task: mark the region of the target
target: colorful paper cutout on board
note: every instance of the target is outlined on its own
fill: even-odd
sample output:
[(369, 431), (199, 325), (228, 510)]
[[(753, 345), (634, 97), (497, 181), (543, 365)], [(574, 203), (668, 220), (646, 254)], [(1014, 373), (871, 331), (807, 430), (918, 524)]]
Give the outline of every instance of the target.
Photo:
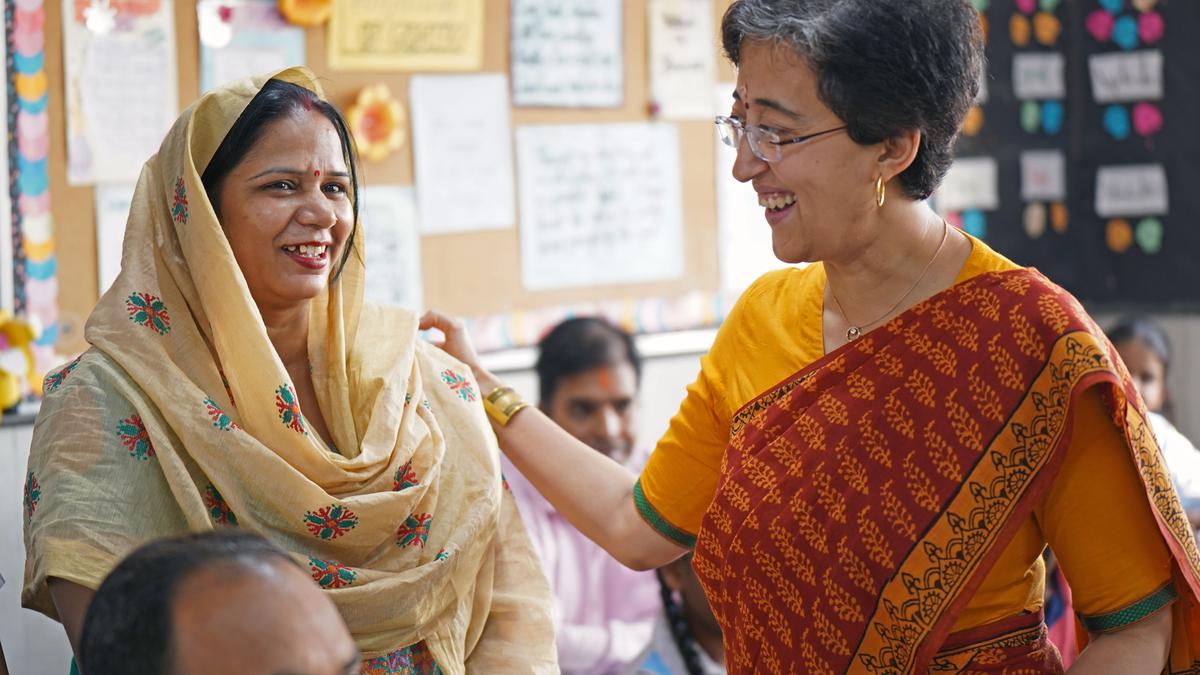
[(1135, 49), (1139, 46), (1138, 25), (1137, 19), (1130, 15), (1124, 15), (1116, 19), (1111, 36), (1113, 42), (1119, 47), (1127, 51)]
[(1050, 205), (1050, 218), (1051, 226), (1058, 234), (1064, 234), (1067, 230), (1069, 226), (1069, 210), (1065, 203), (1061, 202), (1056, 202)]
[(1121, 141), (1127, 139), (1131, 132), (1131, 123), (1128, 109), (1123, 105), (1110, 105), (1105, 108), (1102, 115), (1103, 126), (1106, 132), (1116, 140)]
[(1051, 13), (1042, 11), (1036, 14), (1033, 20), (1033, 31), (1036, 39), (1039, 44), (1049, 47), (1056, 44), (1062, 32), (1062, 25), (1058, 17)]
[(1111, 38), (1115, 22), (1113, 15), (1102, 9), (1097, 9), (1088, 14), (1085, 20), (1085, 28), (1094, 40), (1100, 43), (1107, 43)]
[(1028, 237), (1035, 240), (1040, 238), (1046, 231), (1047, 217), (1045, 205), (1041, 203), (1032, 203), (1025, 206), (1023, 213), (1023, 217), (1024, 229)]
[(1148, 137), (1160, 131), (1163, 126), (1163, 116), (1161, 110), (1155, 105), (1151, 103), (1144, 102), (1134, 105), (1132, 113), (1134, 130), (1140, 135), (1144, 137)]
[(984, 211), (973, 209), (962, 211), (961, 217), (962, 221), (962, 230), (967, 233), (979, 239), (986, 239), (987, 231), (987, 219)]
[(1133, 233), (1132, 228), (1127, 220), (1123, 219), (1115, 219), (1108, 221), (1106, 227), (1106, 243), (1109, 249), (1115, 253), (1122, 254), (1126, 252), (1133, 243)]
[(1139, 221), (1135, 231), (1135, 238), (1140, 248), (1148, 255), (1154, 255), (1161, 251), (1164, 237), (1164, 231), (1162, 222), (1156, 218), (1146, 218)]
[(394, 152), (402, 147), (407, 133), (407, 117), (400, 102), (393, 97), (388, 87), (381, 83), (365, 87), (357, 95), (355, 103), (350, 106), (346, 113), (346, 121), (355, 139), (358, 150), (365, 159), (376, 162), (383, 161)]
[(1138, 34), (1144, 44), (1152, 45), (1161, 40), (1165, 32), (1165, 24), (1162, 16), (1156, 12), (1148, 12), (1139, 16), (1138, 21)]
[(1010, 41), (1017, 47), (1026, 47), (1030, 42), (1032, 30), (1029, 20), (1026, 16), (1019, 14), (1013, 14), (1010, 19), (1009, 24)]

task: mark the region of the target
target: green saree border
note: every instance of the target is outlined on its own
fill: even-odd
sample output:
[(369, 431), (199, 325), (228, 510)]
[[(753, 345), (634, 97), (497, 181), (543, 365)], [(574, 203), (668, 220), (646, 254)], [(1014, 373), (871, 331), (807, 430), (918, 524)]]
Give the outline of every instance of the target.
[(646, 496), (643, 490), (640, 477), (633, 488), (633, 496), (638, 513), (657, 533), (680, 546), (691, 549), (696, 545), (697, 537), (673, 525), (655, 509)]
[(1104, 614), (1088, 616), (1080, 615), (1080, 619), (1086, 629), (1094, 633), (1105, 633), (1119, 630), (1144, 619), (1165, 607), (1178, 598), (1178, 594), (1172, 583), (1168, 583), (1144, 598), (1115, 611)]

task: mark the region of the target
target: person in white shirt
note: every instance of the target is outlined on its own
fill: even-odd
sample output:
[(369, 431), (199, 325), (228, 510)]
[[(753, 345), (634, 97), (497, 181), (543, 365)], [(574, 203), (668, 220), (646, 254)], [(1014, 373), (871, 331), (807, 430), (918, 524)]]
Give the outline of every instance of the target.
[(1171, 344), (1164, 329), (1157, 323), (1147, 317), (1130, 317), (1122, 320), (1108, 331), (1108, 337), (1117, 349), (1148, 409), (1150, 421), (1173, 482), (1194, 529), (1200, 530), (1200, 452), (1169, 420), (1173, 402), (1166, 382), (1172, 355)]

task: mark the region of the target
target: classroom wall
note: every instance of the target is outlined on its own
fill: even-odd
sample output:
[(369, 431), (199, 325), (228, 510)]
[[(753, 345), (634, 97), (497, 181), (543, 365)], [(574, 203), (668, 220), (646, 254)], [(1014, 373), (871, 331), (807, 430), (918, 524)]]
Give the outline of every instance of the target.
[[(524, 290), (521, 283), (518, 229), (426, 236), (421, 241), (425, 305), (460, 315), (481, 315), (585, 302), (679, 296), (693, 290), (716, 291), (718, 284), (717, 232), (713, 158), (716, 140), (711, 121), (674, 122), (679, 131), (684, 233), (684, 275), (671, 281), (532, 292)], [(62, 332), (60, 350), (67, 353), (83, 350), (82, 327), (98, 297), (94, 194), (92, 187), (72, 187), (67, 184), (63, 87), (62, 2), (45, 2), (45, 60), (50, 96), (50, 191), (58, 251)], [(644, 0), (622, 0), (625, 91), (623, 106), (612, 109), (513, 108), (511, 125), (649, 121), (649, 98), (647, 79), (647, 26)], [(321, 77), (329, 99), (345, 111), (363, 86), (384, 82), (407, 107), (409, 73), (334, 71), (326, 66), (326, 28), (306, 29), (307, 65)], [(180, 107), (185, 107), (199, 95), (199, 48), (195, 0), (174, 2)], [(509, 0), (486, 0), (483, 72), (509, 72)], [(408, 185), (413, 182), (411, 136), (402, 149), (381, 162), (362, 162), (362, 174), (366, 184)], [(731, 81), (733, 72), (722, 57), (718, 57), (718, 81)], [(716, 26), (729, 0), (713, 0), (713, 13)]]

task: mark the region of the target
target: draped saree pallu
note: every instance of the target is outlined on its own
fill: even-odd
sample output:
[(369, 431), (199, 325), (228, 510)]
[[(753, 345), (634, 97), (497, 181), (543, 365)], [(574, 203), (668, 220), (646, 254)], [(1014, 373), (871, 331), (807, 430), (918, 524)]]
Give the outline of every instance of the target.
[(727, 637), (727, 660), (731, 673), (949, 672), (1020, 668), (1022, 672), (1062, 672), (1039, 615), (1024, 615), (950, 636), (954, 621), (1063, 463), (1075, 402), (1088, 387), (1099, 386), (1113, 419), (1124, 433), (1162, 535), (1175, 560), (1173, 584), (1125, 611), (1121, 626), (1175, 600), (1175, 635), (1169, 672), (1195, 672), (1200, 665), (1197, 632), (1200, 558), (1131, 383), (1110, 345), (1074, 299), (1035, 271), (1022, 269), (979, 275), (923, 302), (880, 329), (821, 358), (745, 406), (734, 418), (718, 489), (698, 534), (694, 564)]
[[(290, 376), (278, 356), (200, 178), (221, 141), (267, 78), (241, 79), (205, 95), (184, 113), (141, 174), (126, 230), (121, 273), (90, 316), (85, 335), (92, 349), (48, 377), (30, 452), (25, 504), (26, 571), (23, 604), (55, 617), (46, 579), (54, 576), (94, 589), (127, 552), (153, 538), (230, 525), (256, 530), (289, 552), (336, 604), (365, 658), (362, 671), (371, 675), (484, 672), (556, 673), (549, 588), (510, 495), (502, 491), (496, 442), (468, 368), (417, 337), (417, 319), (411, 313), (363, 304), (363, 238), (360, 231), (341, 272), (309, 305), (308, 357), (315, 393), (330, 429), (330, 446), (311, 427)], [(322, 95), (314, 74), (299, 67), (273, 76)]]

